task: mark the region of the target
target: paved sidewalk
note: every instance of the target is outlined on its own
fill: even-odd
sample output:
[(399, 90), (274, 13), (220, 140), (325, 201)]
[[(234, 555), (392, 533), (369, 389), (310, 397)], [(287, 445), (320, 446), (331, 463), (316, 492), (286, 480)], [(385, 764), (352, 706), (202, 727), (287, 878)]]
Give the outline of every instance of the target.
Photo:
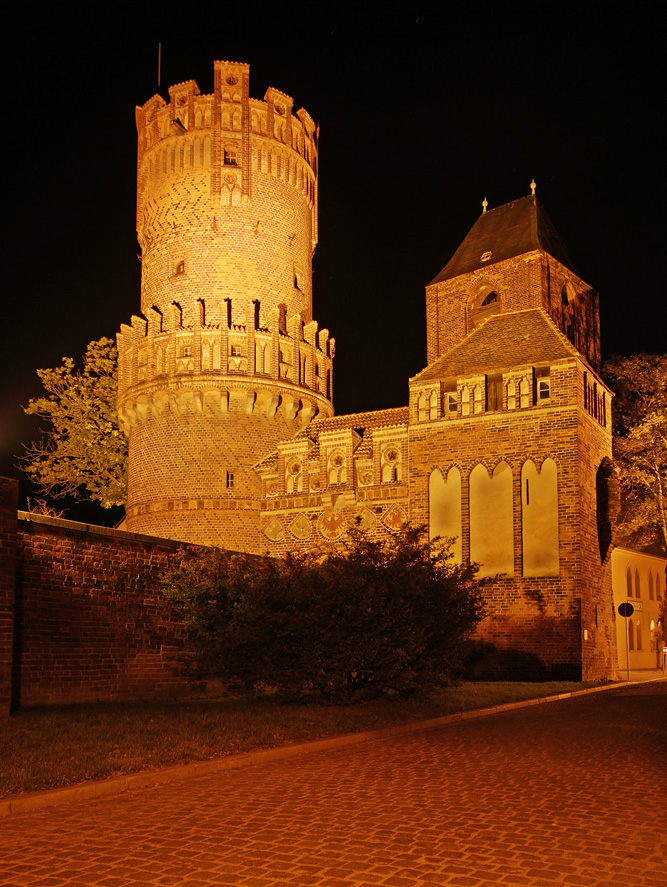
[(127, 793), (5, 818), (0, 825), (0, 883), (5, 887), (169, 885), (247, 887), (336, 887), (456, 885), (460, 887), (550, 887), (561, 884), (573, 887), (661, 887), (664, 883), (665, 809), (667, 805), (667, 682), (656, 681), (516, 710), (447, 727), (379, 739), (356, 746), (314, 753)]

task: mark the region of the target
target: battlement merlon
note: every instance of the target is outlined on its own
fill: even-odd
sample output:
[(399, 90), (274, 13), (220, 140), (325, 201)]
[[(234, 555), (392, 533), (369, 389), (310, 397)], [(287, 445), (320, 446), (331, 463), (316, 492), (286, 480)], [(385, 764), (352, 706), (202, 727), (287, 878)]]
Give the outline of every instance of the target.
[(317, 170), (317, 145), (319, 128), (304, 107), (293, 113), (294, 99), (272, 86), (267, 89), (263, 101), (249, 97), (249, 64), (219, 61), (214, 63), (214, 93), (202, 95), (195, 80), (189, 80), (169, 87), (169, 102), (157, 93), (142, 106), (136, 106), (135, 116), (139, 140), (139, 162), (147, 149), (166, 139), (190, 132), (205, 130), (215, 131), (221, 125), (221, 106), (235, 106), (241, 113), (241, 121), (231, 126), (240, 133), (245, 129), (253, 134), (277, 140), (298, 151), (308, 162), (315, 174)]
[[(173, 302), (165, 313), (154, 305), (145, 314), (132, 315), (130, 324), (121, 324), (121, 334), (124, 344), (135, 345), (148, 338), (177, 333), (211, 332), (226, 330), (229, 335), (254, 332), (259, 336), (276, 333), (283, 339), (310, 345), (323, 356), (333, 359), (335, 348), (335, 338), (331, 337), (327, 328), (319, 329), (316, 320), (305, 322), (300, 314), (292, 314), (283, 319), (279, 308), (271, 308), (260, 317), (259, 312), (260, 303), (256, 301), (243, 303), (239, 309), (236, 300), (233, 312), (230, 303), (227, 317), (209, 317), (205, 301), (199, 298), (193, 308), (183, 308), (178, 302)], [(233, 300), (225, 300), (228, 304)]]
[(130, 325), (123, 324), (117, 336), (119, 359), (119, 398), (123, 399), (128, 390), (138, 384), (174, 376), (182, 381), (192, 374), (198, 376), (203, 372), (219, 377), (258, 378), (264, 386), (272, 378), (276, 384), (287, 384), (295, 391), (300, 390), (308, 397), (310, 393), (323, 402), (317, 410), (322, 410), (325, 401), (331, 405), (335, 341), (326, 329), (318, 330), (316, 321), (305, 323), (298, 313), (284, 319), (279, 309), (270, 309), (264, 319), (264, 326), (258, 323), (257, 303), (246, 303), (244, 312), (236, 310), (233, 323), (230, 317), (221, 323), (207, 323), (206, 307), (202, 300), (193, 310), (183, 311), (179, 304), (173, 303), (165, 314), (155, 309), (148, 311), (148, 317), (133, 314)]

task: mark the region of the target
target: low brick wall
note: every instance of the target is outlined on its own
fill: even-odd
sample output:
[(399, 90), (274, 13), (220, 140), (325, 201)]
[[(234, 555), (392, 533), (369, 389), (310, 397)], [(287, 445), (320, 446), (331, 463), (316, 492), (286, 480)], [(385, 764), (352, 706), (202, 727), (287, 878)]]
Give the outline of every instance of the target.
[[(0, 698), (4, 711), (17, 707), (102, 701), (192, 697), (206, 692), (204, 686), (184, 678), (177, 656), (186, 646), (186, 630), (160, 588), (165, 573), (181, 560), (185, 547), (180, 543), (21, 512), (17, 515), (12, 483), (2, 478), (0, 508)], [(7, 517), (13, 509), (14, 524)]]
[(16, 542), (18, 482), (0, 476), (0, 716), (9, 712), (11, 699), (14, 622), (14, 608), (16, 565)]

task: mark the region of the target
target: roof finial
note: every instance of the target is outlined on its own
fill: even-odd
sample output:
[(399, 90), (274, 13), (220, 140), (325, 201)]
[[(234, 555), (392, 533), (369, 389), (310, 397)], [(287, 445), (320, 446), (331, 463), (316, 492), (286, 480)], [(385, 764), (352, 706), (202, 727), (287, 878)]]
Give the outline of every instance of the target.
[(533, 178), (530, 184), (531, 192), (532, 196), (535, 196), (536, 192), (536, 183), (534, 179), (535, 178)]
[(486, 196), (485, 197), (482, 203), (483, 210), (483, 214), (487, 212), (488, 202)]

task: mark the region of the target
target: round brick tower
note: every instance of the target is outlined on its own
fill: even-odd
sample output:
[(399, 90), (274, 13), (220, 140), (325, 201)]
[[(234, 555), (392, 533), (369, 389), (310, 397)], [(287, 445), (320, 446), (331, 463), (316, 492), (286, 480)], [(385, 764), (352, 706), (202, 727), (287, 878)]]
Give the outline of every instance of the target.
[(333, 339), (312, 320), (312, 257), (317, 240), (317, 135), (315, 125), (305, 109), (292, 114), (293, 99), (270, 87), (263, 101), (249, 99), (249, 65), (216, 61), (214, 95), (201, 95), (193, 80), (169, 88), (169, 102), (156, 95), (136, 111), (138, 135), (137, 234), (142, 253), (141, 312), (119, 334), (119, 420), (129, 439), (127, 530), (259, 553), (267, 548), (260, 533), (261, 483), (253, 467), (272, 452), (279, 440), (290, 438), (315, 416), (331, 416)]

